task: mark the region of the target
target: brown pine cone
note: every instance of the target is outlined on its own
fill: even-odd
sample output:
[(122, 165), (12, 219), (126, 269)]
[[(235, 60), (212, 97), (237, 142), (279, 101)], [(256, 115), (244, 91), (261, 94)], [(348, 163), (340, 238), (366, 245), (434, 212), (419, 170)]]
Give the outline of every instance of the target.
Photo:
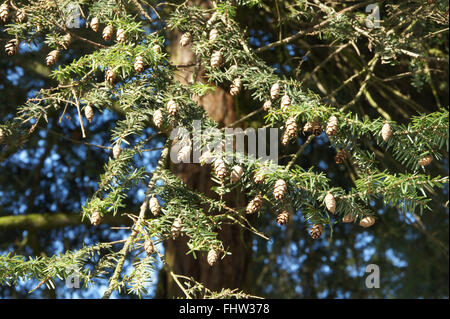
[(157, 128), (160, 128), (162, 125), (164, 121), (164, 119), (161, 109), (160, 111), (159, 109), (155, 111), (153, 115), (153, 122)]
[(422, 158), (418, 160), (418, 163), (419, 165), (424, 167), (429, 165), (432, 161), (432, 156), (428, 155), (427, 155)]
[(152, 240), (148, 239), (146, 239), (144, 243), (144, 249), (149, 257), (151, 255), (153, 254), (155, 249)]
[(375, 219), (371, 216), (368, 216), (364, 217), (364, 218), (360, 220), (360, 226), (365, 227), (363, 228), (367, 228), (371, 226), (375, 223)]
[(142, 56), (137, 56), (134, 63), (134, 68), (137, 73), (139, 73), (143, 71), (145, 66), (144, 64), (144, 60)]
[(336, 202), (334, 197), (330, 190), (325, 197), (324, 200), (326, 206), (329, 211), (333, 214), (335, 213), (336, 207)]
[(97, 17), (93, 17), (90, 23), (90, 25), (91, 29), (95, 32), (98, 32), (99, 28), (99, 19)]
[(324, 230), (324, 228), (322, 224), (315, 224), (310, 230), (310, 236), (314, 239), (318, 239), (322, 234)]
[(282, 179), (280, 179), (275, 183), (274, 190), (274, 195), (275, 199), (280, 200), (284, 197), (287, 190), (287, 186), (286, 182)]
[(176, 217), (171, 227), (171, 231), (172, 237), (174, 240), (180, 236), (181, 235), (182, 223), (181, 219), (180, 217)]
[(346, 215), (342, 218), (342, 222), (345, 223), (350, 223), (355, 221), (356, 217), (356, 214), (352, 219), (352, 214), (350, 213)]
[(21, 23), (25, 21), (27, 17), (25, 11), (21, 10), (18, 10), (15, 15), (15, 18), (16, 22)]
[(117, 42), (125, 42), (127, 38), (125, 29), (119, 28), (116, 33), (116, 38)]
[(8, 20), (9, 14), (9, 5), (7, 3), (3, 3), (0, 7), (0, 19), (2, 22), (6, 22)]
[(182, 47), (184, 47), (190, 44), (192, 39), (192, 37), (190, 33), (183, 33), (181, 37), (180, 42), (179, 42)]
[(278, 82), (274, 84), (273, 84), (270, 91), (271, 99), (275, 99), (279, 96), (280, 86)]
[(332, 136), (333, 135), (337, 132), (338, 128), (338, 120), (336, 116), (331, 116), (328, 121), (326, 128), (326, 133), (328, 136)]
[(207, 261), (210, 266), (213, 266), (217, 261), (219, 256), (218, 255), (217, 251), (212, 248), (211, 248), (208, 253), (207, 257)]
[(212, 29), (209, 34), (209, 40), (210, 42), (214, 42), (218, 39), (219, 35), (219, 33), (217, 29)]
[(220, 66), (222, 63), (222, 59), (223, 59), (221, 51), (216, 51), (212, 54), (211, 59), (211, 67), (215, 68), (220, 67)]
[(94, 112), (92, 107), (88, 104), (85, 108), (84, 110), (85, 116), (87, 119), (89, 123), (91, 123), (94, 116)]
[(18, 53), (19, 44), (18, 40), (13, 39), (9, 41), (8, 41), (6, 45), (5, 46), (5, 53), (9, 56), (10, 56), (14, 55)]
[(349, 154), (350, 153), (346, 150), (345, 149), (341, 150), (336, 154), (335, 159), (336, 164), (341, 164), (348, 158)]
[(248, 214), (252, 214), (256, 212), (261, 208), (263, 200), (262, 196), (259, 193), (256, 197), (249, 202), (246, 208), (246, 213)]
[(157, 216), (159, 214), (161, 207), (157, 198), (153, 196), (150, 200), (149, 202), (149, 206), (150, 210), (154, 216)]
[(97, 226), (101, 223), (102, 219), (101, 214), (97, 211), (95, 211), (90, 217), (90, 221), (93, 226)]
[(219, 158), (215, 160), (214, 165), (215, 173), (219, 179), (223, 181), (225, 179), (226, 175), (226, 166), (223, 160)]
[(49, 66), (53, 65), (55, 63), (59, 56), (59, 51), (57, 50), (53, 50), (47, 55), (46, 60), (46, 64)]
[(109, 24), (103, 29), (102, 36), (105, 41), (109, 41), (112, 38), (114, 29), (112, 24)]
[(289, 219), (289, 212), (287, 210), (283, 210), (280, 214), (278, 214), (276, 218), (276, 222), (280, 225), (286, 225), (288, 223)]
[(286, 122), (285, 129), (282, 139), (282, 143), (285, 147), (287, 145), (290, 139), (296, 137), (297, 135), (297, 128), (298, 130), (296, 119), (293, 117), (289, 117)]
[(232, 96), (236, 96), (240, 91), (242, 87), (242, 82), (240, 78), (237, 78), (233, 80), (233, 82), (230, 87), (230, 93)]
[(389, 123), (385, 123), (383, 126), (381, 131), (381, 135), (384, 141), (387, 142), (391, 136), (392, 134), (391, 125), (390, 127)]
[(113, 85), (115, 81), (117, 76), (115, 72), (112, 70), (107, 70), (105, 76), (106, 81), (110, 84)]
[(267, 100), (263, 105), (263, 109), (266, 111), (269, 111), (271, 109), (272, 105), (272, 104), (271, 100)]
[(281, 110), (285, 111), (291, 104), (291, 102), (290, 97), (286, 94), (282, 97), (281, 102)]
[(121, 153), (122, 149), (121, 148), (120, 143), (118, 143), (114, 145), (112, 153), (113, 153), (114, 160), (115, 159), (117, 159)]
[(168, 113), (172, 115), (173, 116), (175, 116), (178, 110), (178, 106), (176, 102), (172, 99), (168, 101), (167, 108)]

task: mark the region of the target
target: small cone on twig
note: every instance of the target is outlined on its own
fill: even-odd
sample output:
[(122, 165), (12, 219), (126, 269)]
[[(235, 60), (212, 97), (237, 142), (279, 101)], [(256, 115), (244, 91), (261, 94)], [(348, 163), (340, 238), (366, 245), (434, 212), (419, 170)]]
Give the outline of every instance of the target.
[(223, 160), (219, 158), (214, 161), (214, 167), (215, 173), (220, 180), (222, 181), (225, 179), (226, 175), (226, 166)]
[(326, 207), (330, 213), (334, 214), (336, 209), (336, 201), (331, 191), (328, 191), (326, 196), (324, 200)]
[(352, 215), (353, 214), (349, 213), (347, 214), (342, 218), (342, 222), (345, 223), (350, 223), (355, 221), (356, 217), (356, 215), (352, 217)]
[(176, 217), (171, 227), (171, 231), (172, 237), (174, 240), (180, 236), (181, 235), (182, 223), (181, 219), (180, 217)]
[(212, 29), (209, 34), (209, 40), (210, 42), (214, 42), (218, 39), (219, 35), (219, 33), (217, 29)]
[(85, 108), (84, 110), (85, 116), (87, 119), (89, 123), (91, 123), (93, 119), (94, 115), (94, 112), (92, 107), (88, 104)]
[(161, 207), (158, 200), (154, 195), (150, 200), (149, 202), (149, 206), (151, 213), (155, 216), (157, 216), (159, 213), (161, 209)]
[(10, 56), (14, 55), (18, 53), (19, 44), (18, 40), (13, 39), (9, 41), (8, 41), (6, 45), (5, 46), (5, 53), (9, 56)]
[(364, 217), (364, 218), (360, 220), (360, 226), (365, 227), (363, 228), (367, 228), (371, 226), (375, 223), (375, 219), (371, 216), (368, 216)]
[(219, 67), (222, 63), (222, 59), (223, 59), (221, 51), (216, 51), (212, 54), (211, 59), (211, 63), (210, 61), (211, 67), (215, 68)]
[(109, 41), (112, 37), (113, 36), (114, 28), (112, 24), (109, 24), (103, 29), (102, 36), (105, 41)]
[(53, 65), (55, 63), (59, 56), (59, 51), (57, 50), (53, 50), (47, 55), (46, 60), (46, 64), (49, 66)]
[(151, 255), (153, 254), (155, 250), (154, 245), (152, 241), (153, 240), (147, 239), (146, 239), (144, 243), (144, 249), (149, 257)]
[(0, 144), (1, 144), (4, 138), (5, 134), (3, 129), (1, 127), (0, 130)]
[(180, 42), (179, 42), (182, 47), (184, 47), (190, 44), (191, 43), (192, 37), (190, 33), (186, 33), (182, 34), (182, 35), (180, 39)]
[(143, 71), (145, 67), (144, 60), (142, 56), (137, 56), (134, 62), (134, 68), (137, 73), (139, 73)]
[(70, 45), (72, 41), (72, 37), (70, 33), (66, 33), (68, 34), (65, 34), (62, 40), (61, 46), (62, 44), (63, 48), (67, 50), (68, 46)]
[(270, 91), (271, 99), (276, 99), (279, 95), (280, 87), (279, 83), (274, 83), (276, 84), (273, 84)]
[(231, 183), (236, 183), (242, 177), (243, 173), (243, 169), (241, 166), (237, 165), (233, 167), (230, 174), (230, 179)]
[(326, 129), (326, 133), (328, 136), (332, 136), (333, 135), (337, 132), (338, 128), (338, 120), (336, 116), (331, 116), (328, 121), (327, 124)]
[(307, 122), (304, 127), (303, 130), (305, 133), (310, 132), (311, 132), (316, 136), (320, 135), (322, 132), (322, 128), (320, 124), (317, 120), (315, 120), (311, 122)]
[(212, 154), (208, 149), (206, 152), (202, 153), (202, 154), (199, 159), (199, 161), (201, 165), (202, 166), (206, 164), (210, 164), (212, 162), (213, 158)]
[(274, 188), (274, 192), (273, 192), (275, 199), (280, 200), (284, 197), (287, 189), (287, 185), (285, 181), (283, 179), (279, 179), (275, 184)]
[(189, 145), (185, 145), (178, 151), (177, 156), (178, 161), (184, 163), (188, 163), (190, 162), (191, 146)]
[(99, 19), (97, 17), (93, 17), (90, 23), (90, 27), (94, 32), (98, 32), (99, 28)]
[(349, 152), (347, 150), (343, 149), (344, 150), (340, 150), (336, 155), (334, 159), (335, 159), (336, 164), (341, 164), (348, 158), (349, 154)]
[(281, 100), (281, 110), (285, 111), (291, 104), (291, 101), (289, 95), (285, 94), (285, 96), (284, 94)]
[(310, 230), (310, 236), (314, 239), (318, 239), (322, 234), (324, 230), (324, 228), (322, 224), (315, 224)]
[(164, 119), (161, 109), (160, 111), (159, 109), (155, 111), (153, 115), (153, 122), (157, 128), (160, 128), (162, 125), (164, 121)]
[(161, 54), (161, 46), (157, 44), (155, 44), (152, 48), (153, 51), (159, 54), (160, 52)]
[(211, 248), (208, 253), (207, 257), (207, 261), (210, 266), (212, 266), (216, 263), (218, 259), (218, 255), (217, 251), (212, 248)]
[(16, 22), (21, 23), (25, 21), (27, 17), (25, 11), (21, 10), (18, 10), (15, 15), (15, 18)]
[(391, 127), (389, 123), (385, 123), (382, 128), (381, 133), (381, 135), (384, 141), (387, 142), (391, 136), (392, 134), (392, 132)]
[(95, 211), (90, 217), (90, 221), (93, 226), (97, 226), (101, 223), (102, 219), (101, 214), (97, 211)]
[(252, 214), (256, 212), (261, 208), (263, 200), (262, 196), (259, 193), (256, 197), (249, 202), (246, 208), (246, 213), (248, 214)]
[(178, 110), (178, 106), (176, 102), (172, 99), (168, 102), (167, 107), (167, 109), (170, 115), (175, 116)]
[(287, 210), (283, 210), (280, 214), (278, 214), (276, 218), (276, 222), (280, 225), (286, 225), (288, 223), (289, 219), (289, 212)]
[(424, 167), (429, 165), (432, 161), (432, 159), (433, 159), (431, 155), (427, 155), (418, 160), (418, 163), (419, 165)]
[(240, 91), (242, 87), (242, 82), (240, 78), (235, 78), (237, 79), (234, 79), (231, 85), (230, 89), (230, 93), (232, 96), (236, 96)]
[(110, 84), (113, 85), (116, 79), (117, 75), (113, 70), (107, 70), (105, 76), (106, 81)]
[(113, 150), (113, 155), (114, 159), (117, 159), (121, 153), (122, 149), (121, 148), (120, 143), (118, 143), (114, 145)]
[(262, 171), (258, 171), (254, 176), (254, 181), (257, 185), (258, 184), (262, 183), (265, 179), (265, 177)]
[(282, 143), (285, 147), (288, 144), (289, 140), (297, 136), (297, 130), (298, 128), (297, 123), (295, 117), (291, 117), (287, 119), (284, 132), (282, 138)]
[(120, 28), (119, 28), (116, 33), (116, 38), (117, 42), (125, 42), (127, 38), (126, 35), (126, 31), (124, 29)]
[(3, 3), (0, 7), (0, 19), (2, 22), (6, 22), (8, 20), (9, 14), (9, 5), (7, 3)]
[(266, 111), (269, 111), (271, 109), (272, 105), (272, 104), (271, 100), (267, 100), (263, 105), (263, 109)]

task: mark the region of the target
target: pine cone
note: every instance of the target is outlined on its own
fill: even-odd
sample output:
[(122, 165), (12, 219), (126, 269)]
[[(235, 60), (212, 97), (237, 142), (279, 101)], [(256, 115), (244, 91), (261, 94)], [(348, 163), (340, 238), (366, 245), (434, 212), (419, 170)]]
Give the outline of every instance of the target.
[(179, 162), (185, 163), (189, 163), (190, 161), (191, 147), (190, 145), (186, 145), (182, 147), (177, 154), (177, 158)]
[(49, 66), (53, 65), (55, 63), (59, 56), (59, 51), (57, 50), (53, 50), (47, 55), (46, 60), (46, 64)]
[(282, 143), (285, 147), (287, 145), (290, 139), (296, 137), (297, 135), (297, 126), (296, 119), (293, 117), (289, 117), (286, 122), (285, 129), (282, 139)]
[(225, 179), (226, 175), (226, 166), (223, 160), (219, 158), (215, 160), (214, 165), (215, 173), (219, 179), (223, 181)]
[(266, 111), (269, 111), (271, 109), (272, 105), (272, 104), (271, 100), (267, 100), (263, 105), (263, 109)]
[(230, 93), (232, 96), (236, 96), (240, 91), (242, 87), (242, 82), (240, 78), (235, 78), (237, 79), (234, 79), (232, 84), (231, 85), (230, 89)]
[(125, 42), (127, 38), (126, 35), (126, 31), (124, 30), (125, 29), (119, 28), (116, 33), (116, 38), (117, 42), (121, 42), (119, 43)]
[(336, 154), (335, 159), (336, 164), (341, 164), (346, 160), (349, 155), (349, 152), (347, 150), (343, 149), (344, 150), (341, 150)]
[(114, 29), (112, 24), (109, 24), (103, 29), (102, 36), (105, 41), (109, 41), (112, 38)]
[(93, 17), (90, 23), (90, 25), (91, 29), (95, 32), (98, 32), (99, 28), (99, 19), (97, 17)]
[(85, 108), (84, 110), (85, 116), (87, 119), (89, 123), (91, 123), (94, 116), (94, 112), (92, 107), (88, 104)]
[(336, 209), (336, 202), (334, 197), (330, 190), (325, 197), (324, 201), (327, 209), (331, 212), (330, 213), (334, 214)]
[(182, 47), (184, 47), (190, 44), (192, 39), (192, 37), (190, 33), (183, 33), (181, 37), (180, 42), (179, 42)]
[(280, 179), (275, 183), (274, 190), (274, 195), (275, 199), (280, 200), (284, 197), (287, 189), (287, 185), (285, 181), (281, 179)]
[(270, 93), (271, 97), (271, 99), (275, 99), (279, 96), (280, 86), (278, 83), (276, 83), (272, 85)]
[(25, 21), (27, 17), (25, 11), (21, 10), (18, 10), (15, 15), (15, 18), (16, 22), (21, 23), (25, 22)]
[(18, 53), (19, 44), (18, 40), (13, 39), (9, 41), (8, 41), (6, 45), (5, 46), (5, 51), (8, 56), (10, 56), (14, 55)]
[(150, 210), (154, 216), (157, 216), (159, 214), (161, 207), (158, 200), (155, 196), (152, 196), (152, 197), (149, 202), (149, 206)]
[(317, 239), (321, 236), (323, 231), (324, 231), (324, 228), (322, 224), (315, 224), (310, 230), (310, 235), (313, 239)]
[(4, 131), (1, 127), (0, 129), (0, 145), (2, 143), (5, 135)]
[(220, 66), (222, 63), (222, 59), (223, 59), (221, 51), (216, 51), (212, 54), (211, 59), (211, 67), (215, 68), (220, 67)]
[(246, 208), (246, 212), (247, 214), (251, 214), (256, 212), (261, 208), (263, 200), (262, 196), (259, 193), (256, 197), (249, 202)]
[(106, 81), (110, 84), (113, 85), (115, 81), (117, 76), (115, 72), (112, 70), (107, 70), (105, 76)]
[(235, 183), (236, 182), (242, 177), (243, 173), (243, 168), (240, 166), (237, 165), (233, 167), (231, 172), (230, 175), (230, 179), (231, 183)]
[(265, 176), (264, 176), (263, 172), (260, 171), (258, 172), (254, 175), (254, 181), (256, 184), (260, 184), (261, 183), (265, 180)]
[(139, 73), (143, 71), (144, 69), (144, 61), (142, 56), (137, 56), (134, 63), (134, 68), (137, 73)]
[(428, 155), (427, 155), (422, 158), (418, 160), (418, 163), (419, 165), (424, 167), (429, 165), (432, 161), (432, 156)]
[(167, 107), (167, 109), (170, 115), (175, 116), (178, 110), (178, 106), (176, 102), (172, 99), (168, 102)]
[(63, 48), (67, 50), (68, 46), (70, 45), (72, 41), (72, 37), (70, 33), (66, 33), (68, 34), (65, 34), (62, 40), (61, 46), (62, 44)]
[(212, 161), (213, 157), (210, 151), (209, 150), (205, 152), (200, 156), (199, 161), (202, 166), (206, 164), (210, 164)]
[(115, 159), (117, 159), (121, 153), (122, 149), (121, 151), (120, 143), (118, 143), (114, 145), (112, 153), (113, 153), (114, 160)]
[(209, 34), (209, 41), (213, 43), (214, 42), (218, 39), (219, 35), (219, 33), (217, 29), (212, 29)]
[(286, 225), (288, 223), (289, 219), (289, 212), (287, 210), (283, 210), (280, 214), (278, 214), (276, 218), (276, 222), (280, 225)]
[(162, 125), (164, 121), (164, 119), (161, 109), (160, 111), (159, 109), (155, 111), (153, 115), (153, 122), (157, 128), (160, 128)]
[(381, 131), (381, 135), (384, 141), (387, 142), (391, 136), (392, 134), (391, 125), (390, 127), (389, 123), (385, 123), (383, 126)]
[(342, 222), (345, 223), (350, 223), (355, 221), (356, 217), (356, 214), (352, 219), (352, 214), (350, 213), (348, 214), (347, 214), (342, 218)]
[(305, 133), (311, 132), (316, 136), (320, 135), (322, 132), (322, 128), (320, 124), (317, 120), (315, 120), (311, 122), (307, 122), (304, 127), (303, 130)]
[(284, 111), (290, 106), (291, 102), (290, 97), (286, 94), (282, 97), (281, 102), (281, 110)]
[(155, 249), (154, 246), (153, 242), (149, 239), (146, 239), (144, 243), (144, 249), (149, 257), (151, 255), (153, 254)]
[(154, 52), (160, 54), (161, 52), (161, 46), (157, 44), (155, 44), (152, 48)]
[(97, 226), (101, 223), (102, 219), (101, 214), (97, 211), (95, 211), (90, 217), (90, 221), (93, 226)]
[(375, 219), (371, 216), (368, 216), (364, 217), (364, 218), (360, 220), (360, 226), (365, 227), (363, 228), (367, 228), (371, 226), (375, 223)]
[(7, 22), (9, 15), (9, 5), (6, 3), (5, 3), (0, 6), (0, 20), (3, 22)]
[(326, 133), (328, 136), (332, 136), (333, 135), (337, 132), (338, 128), (338, 120), (336, 116), (331, 116), (328, 121), (326, 128)]
[(180, 236), (181, 235), (182, 223), (181, 219), (180, 217), (176, 217), (171, 227), (171, 231), (172, 237), (174, 240)]
[(210, 266), (212, 266), (216, 263), (218, 259), (218, 255), (217, 251), (212, 248), (211, 248), (208, 253), (207, 257), (207, 261)]

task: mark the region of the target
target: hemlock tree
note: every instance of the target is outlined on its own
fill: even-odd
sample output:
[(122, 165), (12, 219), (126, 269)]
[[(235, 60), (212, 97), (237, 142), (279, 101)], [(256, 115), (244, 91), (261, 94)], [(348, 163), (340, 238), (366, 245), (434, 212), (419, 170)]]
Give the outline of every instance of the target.
[[(130, 297), (243, 298), (251, 296), (287, 298), (448, 297), (448, 87), (448, 1), (433, 0), (387, 1), (263, 1), (257, 0), (164, 2), (139, 0), (7, 1), (0, 5), (0, 40), (5, 49), (0, 60), (0, 170), (0, 291), (3, 297), (69, 297), (75, 294), (82, 297)], [(266, 138), (252, 139), (251, 130), (246, 130), (248, 150), (255, 145), (260, 151), (278, 143), (277, 161), (269, 161), (234, 150), (244, 134), (230, 135), (231, 128), (253, 129), (274, 128)], [(371, 263), (381, 268), (380, 289), (365, 287), (365, 269)], [(71, 289), (65, 284), (79, 280), (84, 289)], [(200, 163), (194, 162), (201, 148), (203, 152)]]

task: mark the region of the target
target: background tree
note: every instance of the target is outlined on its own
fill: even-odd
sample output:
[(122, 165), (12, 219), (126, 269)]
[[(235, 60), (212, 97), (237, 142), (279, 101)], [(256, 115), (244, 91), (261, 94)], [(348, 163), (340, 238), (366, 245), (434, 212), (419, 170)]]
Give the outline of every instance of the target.
[[(0, 40), (6, 49), (0, 61), (0, 139), (1, 143), (0, 208), (0, 280), (2, 297), (40, 296), (44, 297), (141, 296), (244, 297), (250, 295), (285, 298), (448, 297), (448, 51), (448, 1), (378, 1), (381, 21), (373, 21), (366, 9), (372, 1), (189, 1), (185, 2), (129, 1), (47, 1), (5, 1), (0, 8)], [(220, 154), (214, 153), (217, 165), (173, 164), (169, 159), (171, 129), (180, 125), (192, 131), (192, 119), (202, 119), (203, 129), (231, 127), (279, 127), (279, 165), (244, 158), (242, 175), (236, 183), (230, 182), (233, 163), (218, 166)], [(382, 269), (381, 289), (367, 289), (364, 285), (365, 266), (374, 262)], [(63, 281), (76, 272), (84, 285), (95, 284), (90, 290), (70, 290)], [(255, 182), (258, 173), (263, 173), (264, 181)]]

